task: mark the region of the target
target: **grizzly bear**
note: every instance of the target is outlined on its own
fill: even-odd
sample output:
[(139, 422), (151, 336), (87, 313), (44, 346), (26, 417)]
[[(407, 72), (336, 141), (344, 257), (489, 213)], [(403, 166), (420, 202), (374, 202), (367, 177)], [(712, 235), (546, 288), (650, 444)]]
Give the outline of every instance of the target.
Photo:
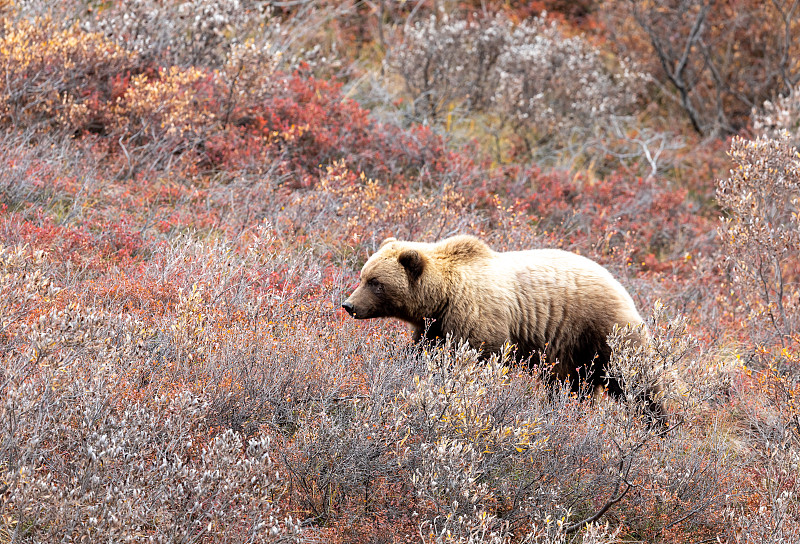
[[(615, 326), (641, 325), (643, 321), (627, 291), (604, 267), (586, 257), (556, 249), (544, 249), (496, 253), (480, 240), (472, 236), (460, 235), (434, 243), (407, 242), (389, 238), (382, 243), (379, 250), (368, 259), (361, 272), (359, 286), (341, 306), (356, 319), (390, 317), (406, 321), (412, 326), (415, 340), (451, 337), (468, 343), (485, 354), (498, 353), (506, 341), (515, 344), (517, 358), (537, 361), (541, 354), (552, 366), (552, 377), (569, 380), (572, 390), (578, 391), (583, 383), (598, 388), (604, 385), (612, 395), (619, 396), (623, 391), (617, 381), (605, 374), (611, 351), (606, 339)], [(633, 341), (644, 341), (644, 326), (633, 329)], [(654, 411), (660, 412), (660, 404), (651, 398), (649, 404)]]

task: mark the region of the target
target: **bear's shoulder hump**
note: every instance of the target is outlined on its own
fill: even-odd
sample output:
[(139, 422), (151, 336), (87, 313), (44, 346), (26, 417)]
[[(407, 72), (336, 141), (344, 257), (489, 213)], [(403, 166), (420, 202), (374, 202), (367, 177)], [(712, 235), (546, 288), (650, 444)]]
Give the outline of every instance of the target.
[(453, 259), (468, 260), (490, 256), (492, 252), (490, 248), (481, 240), (473, 236), (467, 235), (458, 235), (443, 240), (437, 244), (437, 251)]

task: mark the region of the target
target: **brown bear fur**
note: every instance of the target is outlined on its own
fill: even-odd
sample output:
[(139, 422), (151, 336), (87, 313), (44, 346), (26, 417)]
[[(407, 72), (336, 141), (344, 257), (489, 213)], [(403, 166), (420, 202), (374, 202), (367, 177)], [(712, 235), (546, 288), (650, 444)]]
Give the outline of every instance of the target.
[[(548, 362), (554, 363), (553, 375), (568, 380), (576, 391), (582, 379), (595, 386), (605, 385), (612, 394), (621, 395), (619, 384), (604, 375), (611, 354), (606, 338), (615, 326), (640, 325), (643, 321), (627, 291), (604, 267), (586, 257), (556, 249), (545, 249), (497, 253), (473, 236), (455, 236), (433, 244), (387, 239), (362, 268), (359, 286), (342, 306), (357, 319), (385, 317), (398, 318), (411, 324), (416, 339), (451, 337), (466, 340), (473, 347), (487, 353), (497, 353), (506, 341), (515, 344), (519, 359), (544, 354)], [(633, 332), (635, 341), (642, 340), (639, 332)]]

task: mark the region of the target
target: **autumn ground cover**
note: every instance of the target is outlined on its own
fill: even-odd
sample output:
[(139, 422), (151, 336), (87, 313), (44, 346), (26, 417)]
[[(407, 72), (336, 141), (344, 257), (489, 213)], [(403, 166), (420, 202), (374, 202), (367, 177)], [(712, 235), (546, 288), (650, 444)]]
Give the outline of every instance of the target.
[[(800, 349), (797, 130), (800, 118), (792, 53), (800, 30), (790, 1), (759, 12), (755, 3), (664, 2), (657, 19), (649, 2), (306, 2), (283, 4), (243, 1), (1, 2), (0, 155), (0, 542), (743, 542), (790, 543), (800, 538), (800, 501), (796, 491), (800, 457)], [(615, 272), (647, 317), (654, 342), (642, 351), (617, 339), (613, 370), (632, 392), (662, 378), (670, 417), (664, 427), (647, 424), (635, 397), (594, 404), (545, 387), (539, 373), (515, 366), (508, 353), (484, 363), (465, 346), (416, 346), (399, 322), (352, 322), (340, 308), (367, 257), (387, 237), (432, 241), (457, 233), (478, 234), (497, 250), (558, 246), (593, 257)], [(681, 69), (663, 38), (670, 31), (684, 39), (686, 62)], [(740, 21), (730, 33), (720, 22), (735, 8)], [(755, 43), (779, 19), (781, 32)]]

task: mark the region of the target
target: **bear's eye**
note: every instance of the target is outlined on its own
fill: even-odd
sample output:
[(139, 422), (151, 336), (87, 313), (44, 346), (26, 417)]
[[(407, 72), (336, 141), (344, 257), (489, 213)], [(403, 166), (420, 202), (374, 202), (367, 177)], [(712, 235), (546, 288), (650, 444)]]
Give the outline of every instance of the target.
[(381, 283), (375, 278), (372, 278), (367, 281), (367, 286), (375, 292), (377, 293), (381, 293), (383, 289), (383, 287)]

